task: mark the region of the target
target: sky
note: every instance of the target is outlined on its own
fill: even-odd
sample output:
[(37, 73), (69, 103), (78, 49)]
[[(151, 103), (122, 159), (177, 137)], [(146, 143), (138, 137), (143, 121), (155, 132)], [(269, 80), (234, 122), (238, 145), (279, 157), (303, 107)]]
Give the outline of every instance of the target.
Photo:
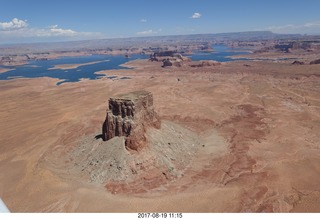
[(35, 42), (50, 42), (92, 39), (174, 35), (252, 31), (270, 31), (277, 33), (320, 34), (320, 0), (169, 0), (52, 0), (0, 0), (0, 44)]

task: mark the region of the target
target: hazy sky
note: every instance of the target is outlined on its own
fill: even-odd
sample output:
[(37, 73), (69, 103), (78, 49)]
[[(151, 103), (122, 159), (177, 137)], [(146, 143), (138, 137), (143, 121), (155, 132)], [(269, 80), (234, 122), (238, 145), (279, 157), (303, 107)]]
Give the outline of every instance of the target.
[(262, 30), (268, 30), (278, 33), (320, 34), (320, 0), (169, 0), (64, 0), (0, 0), (0, 45), (5, 43), (72, 40), (102, 38), (129, 37), (164, 35), (195, 34), (200, 33), (217, 33)]

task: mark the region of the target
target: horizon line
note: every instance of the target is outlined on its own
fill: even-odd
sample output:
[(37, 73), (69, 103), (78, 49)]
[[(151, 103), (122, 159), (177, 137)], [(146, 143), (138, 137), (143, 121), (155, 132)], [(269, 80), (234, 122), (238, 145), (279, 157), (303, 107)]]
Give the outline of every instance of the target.
[(0, 41), (0, 46), (9, 46), (22, 45), (43, 44), (65, 43), (76, 42), (86, 42), (91, 41), (108, 40), (112, 40), (131, 39), (135, 39), (152, 38), (169, 37), (190, 36), (211, 35), (230, 34), (251, 33), (268, 33), (279, 36), (283, 35), (284, 36), (289, 36), (287, 35), (296, 36), (320, 36), (320, 34), (302, 34), (298, 33), (294, 34), (295, 33), (275, 33), (271, 31), (267, 30), (258, 30), (254, 31), (242, 31), (230, 32), (210, 33), (203, 33), (183, 34), (162, 35), (152, 36), (136, 36), (124, 37), (96, 38), (91, 39), (75, 40), (68, 40), (52, 41), (48, 41), (28, 42), (6, 43), (2, 44)]

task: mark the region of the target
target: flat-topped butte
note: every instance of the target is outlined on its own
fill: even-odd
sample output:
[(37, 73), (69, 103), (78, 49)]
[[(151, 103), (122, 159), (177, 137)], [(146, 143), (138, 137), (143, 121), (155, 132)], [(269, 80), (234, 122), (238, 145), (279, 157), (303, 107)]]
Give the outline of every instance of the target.
[(154, 111), (153, 106), (153, 97), (151, 92), (145, 91), (137, 91), (129, 93), (123, 94), (113, 97), (109, 99), (109, 108), (107, 112), (106, 118), (103, 124), (102, 131), (103, 140), (106, 141), (112, 138), (118, 136), (118, 137), (125, 136), (125, 145), (127, 149), (137, 150), (145, 145), (146, 141), (145, 134), (147, 127), (152, 126), (158, 128), (160, 127), (160, 121), (157, 115)]

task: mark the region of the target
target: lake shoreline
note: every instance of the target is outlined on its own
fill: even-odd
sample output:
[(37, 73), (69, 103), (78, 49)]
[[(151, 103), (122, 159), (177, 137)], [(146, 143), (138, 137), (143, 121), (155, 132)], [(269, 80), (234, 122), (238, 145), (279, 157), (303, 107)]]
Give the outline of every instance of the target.
[(5, 73), (11, 71), (16, 69), (14, 69), (4, 68), (0, 68), (0, 74)]
[[(4, 72), (0, 77), (0, 80), (11, 80), (16, 77), (22, 76), (28, 78), (45, 77), (43, 76), (55, 78), (62, 80), (60, 84), (68, 82), (77, 82), (82, 78), (86, 78), (91, 80), (95, 80), (101, 77), (97, 72), (132, 68), (132, 61), (139, 60), (143, 60), (144, 66), (147, 62), (148, 65), (153, 63), (144, 61), (149, 59), (148, 55), (137, 54), (126, 57), (122, 55), (92, 54), (80, 54), (73, 53), (71, 54), (77, 56), (63, 56), (62, 58), (46, 60), (45, 59), (29, 61), (28, 65), (20, 66), (13, 70)], [(213, 60), (218, 62), (222, 62), (236, 61), (228, 56), (244, 54), (242, 50), (241, 52), (222, 45), (217, 45), (213, 47), (213, 52), (206, 52), (204, 56), (201, 52), (195, 52), (191, 55), (192, 61), (202, 61)], [(37, 68), (31, 67), (33, 66), (37, 66)], [(143, 69), (143, 66), (139, 67)]]
[(103, 60), (105, 61), (100, 61), (90, 62), (78, 64), (67, 64), (55, 65), (54, 67), (50, 68), (47, 69), (49, 70), (57, 70), (55, 69), (64, 70), (75, 69), (82, 66), (91, 65), (104, 62), (108, 62), (111, 60)]

